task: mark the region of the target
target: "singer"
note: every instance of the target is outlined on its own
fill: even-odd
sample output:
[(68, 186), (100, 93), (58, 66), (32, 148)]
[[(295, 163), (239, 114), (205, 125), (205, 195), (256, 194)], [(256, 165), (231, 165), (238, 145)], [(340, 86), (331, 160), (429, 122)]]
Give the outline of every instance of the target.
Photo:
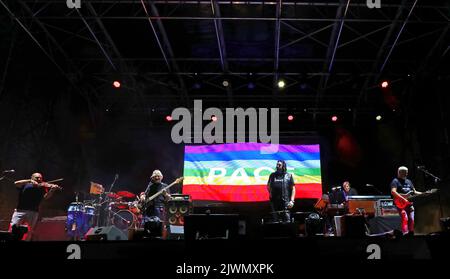
[(14, 183), (19, 192), (18, 204), (12, 216), (10, 226), (10, 232), (15, 227), (22, 225), (28, 225), (28, 233), (24, 235), (23, 240), (30, 241), (32, 236), (33, 230), (37, 222), (40, 203), (45, 199), (51, 198), (55, 191), (61, 188), (57, 185), (44, 182), (42, 174), (38, 173), (33, 173), (31, 179), (19, 180)]
[(267, 189), (269, 193), (271, 208), (272, 206), (273, 218), (273, 222), (278, 222), (281, 216), (282, 222), (290, 222), (290, 215), (289, 210), (294, 206), (295, 198), (295, 193), (294, 180), (292, 174), (287, 173), (286, 161), (280, 160), (277, 163), (275, 172), (271, 173), (267, 185)]

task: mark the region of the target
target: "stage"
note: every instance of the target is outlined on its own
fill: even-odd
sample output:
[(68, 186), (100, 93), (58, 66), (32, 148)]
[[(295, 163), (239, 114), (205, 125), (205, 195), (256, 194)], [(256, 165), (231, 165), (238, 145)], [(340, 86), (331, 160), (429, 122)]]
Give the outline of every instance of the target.
[(203, 263), (283, 263), (284, 259), (292, 259), (304, 261), (327, 261), (331, 263), (343, 259), (354, 261), (363, 261), (373, 259), (379, 259), (393, 261), (397, 260), (422, 259), (436, 259), (441, 260), (448, 259), (447, 249), (450, 243), (449, 235), (431, 235), (425, 236), (403, 237), (393, 238), (389, 236), (354, 238), (326, 237), (308, 237), (257, 239), (211, 240), (186, 241), (182, 240), (162, 240), (152, 239), (137, 241), (91, 241), (71, 242), (67, 241), (37, 242), (0, 242), (1, 258), (8, 259), (19, 257), (23, 259), (37, 259), (45, 253), (46, 260), (85, 259), (109, 259), (113, 260), (126, 259), (144, 260), (149, 258), (156, 259), (157, 263), (174, 265), (187, 261)]

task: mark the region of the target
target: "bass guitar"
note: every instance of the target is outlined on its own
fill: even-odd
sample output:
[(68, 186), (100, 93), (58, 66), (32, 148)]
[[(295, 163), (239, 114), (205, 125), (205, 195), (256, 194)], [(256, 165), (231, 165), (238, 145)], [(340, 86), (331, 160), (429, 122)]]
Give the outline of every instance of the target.
[(414, 194), (413, 190), (405, 194), (399, 194), (401, 193), (398, 194), (407, 200), (405, 202), (405, 200), (401, 198), (396, 196), (393, 198), (395, 206), (400, 209), (404, 209), (409, 206), (413, 204), (413, 201), (419, 197), (423, 197), (428, 196), (437, 192), (439, 190), (437, 189), (432, 189), (420, 194)]
[(151, 196), (146, 198), (144, 201), (143, 200), (139, 206), (139, 210), (140, 208), (141, 212), (145, 212), (150, 205), (151, 205), (153, 200), (165, 192), (170, 188), (177, 184), (181, 183), (184, 179), (184, 177), (179, 177), (172, 183)]

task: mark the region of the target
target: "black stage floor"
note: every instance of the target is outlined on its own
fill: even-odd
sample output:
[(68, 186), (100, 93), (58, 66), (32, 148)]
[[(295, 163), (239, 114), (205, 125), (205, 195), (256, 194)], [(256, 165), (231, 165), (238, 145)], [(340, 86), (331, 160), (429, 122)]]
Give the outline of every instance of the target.
[(6, 241), (0, 242), (0, 258), (5, 259), (19, 257), (23, 259), (30, 258), (38, 259), (44, 257), (49, 260), (64, 260), (69, 258), (94, 259), (156, 259), (156, 261), (163, 259), (169, 259), (173, 264), (186, 262), (186, 260), (205, 263), (281, 263), (286, 259), (331, 261), (343, 259), (363, 261), (373, 258), (380, 258), (384, 260), (433, 259), (449, 259), (448, 250), (450, 242), (450, 235), (437, 235), (417, 236), (393, 238), (381, 237), (348, 238), (342, 237), (308, 237), (286, 238), (253, 239), (217, 240), (199, 240), (193, 241), (175, 240), (146, 239), (138, 241), (89, 241), (69, 242), (64, 241), (42, 242), (20, 242)]

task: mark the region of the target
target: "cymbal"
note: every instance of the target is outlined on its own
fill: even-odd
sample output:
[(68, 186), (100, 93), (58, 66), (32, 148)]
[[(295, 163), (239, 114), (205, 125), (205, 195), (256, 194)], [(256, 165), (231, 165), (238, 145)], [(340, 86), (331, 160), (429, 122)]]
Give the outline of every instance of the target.
[(119, 191), (118, 193), (117, 191), (117, 195), (125, 198), (135, 198), (136, 196), (136, 195), (130, 192), (126, 191)]

